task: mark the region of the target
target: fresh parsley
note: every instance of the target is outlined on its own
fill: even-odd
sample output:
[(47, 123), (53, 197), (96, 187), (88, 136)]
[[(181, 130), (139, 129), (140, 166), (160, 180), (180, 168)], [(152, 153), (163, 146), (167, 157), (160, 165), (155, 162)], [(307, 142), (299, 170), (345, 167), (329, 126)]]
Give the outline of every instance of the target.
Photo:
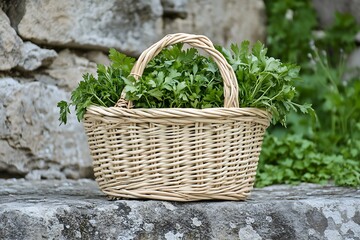
[(182, 44), (177, 44), (172, 47), (164, 50), (150, 62), (144, 72), (143, 76), (137, 81), (133, 78), (127, 79), (125, 88), (127, 99), (133, 101), (136, 108), (198, 108), (223, 107), (223, 84), (217, 66), (213, 60), (200, 55), (196, 49), (192, 48), (186, 50), (182, 50)]
[(275, 58), (266, 56), (267, 50), (261, 42), (257, 41), (250, 52), (250, 41), (244, 41), (240, 46), (232, 44), (230, 50), (220, 47), (218, 48), (223, 54), (227, 60), (232, 66), (236, 74), (238, 80), (240, 105), (242, 107), (252, 107), (265, 109), (273, 115), (273, 123), (280, 121), (281, 125), (286, 125), (286, 116), (291, 111), (296, 111), (300, 110), (301, 113), (308, 113), (315, 117), (315, 114), (310, 104), (299, 104), (292, 101), (297, 94), (295, 86), (295, 82), (299, 80), (298, 75), (301, 67), (291, 64), (285, 64)]
[[(211, 58), (200, 55), (196, 49), (192, 48), (184, 50), (182, 44), (177, 44), (160, 52), (155, 58), (150, 61), (143, 74), (138, 80), (129, 75), (135, 60), (120, 53), (111, 48), (109, 57), (112, 62), (111, 66), (98, 65), (97, 78), (90, 74), (85, 74), (78, 87), (72, 92), (70, 104), (64, 101), (59, 102), (60, 114), (59, 120), (64, 124), (67, 120), (67, 115), (70, 111), (69, 106), (74, 105), (78, 120), (82, 119), (88, 106), (95, 105), (110, 107), (115, 105), (122, 91), (126, 91), (126, 100), (133, 101), (135, 108), (211, 108), (224, 106), (223, 83), (217, 66)], [(299, 110), (303, 113), (313, 113), (310, 104), (300, 105), (292, 101), (297, 93), (293, 83), (298, 79), (299, 68), (295, 65), (285, 64), (276, 59), (266, 56), (267, 49), (258, 41), (250, 51), (249, 41), (244, 41), (240, 46), (232, 45), (230, 49), (219, 47), (218, 48), (232, 66), (237, 76), (239, 87), (240, 107), (253, 107), (265, 109), (273, 115), (273, 123), (279, 121), (285, 126), (286, 120), (286, 114), (290, 111), (295, 111)]]
[(70, 107), (71, 105), (75, 106), (76, 115), (80, 122), (83, 118), (87, 108), (91, 105), (96, 105), (109, 107), (115, 105), (125, 85), (123, 78), (129, 75), (136, 59), (125, 56), (114, 49), (110, 49), (109, 57), (112, 62), (111, 66), (106, 66), (99, 64), (97, 67), (97, 77), (88, 73), (83, 75), (83, 79), (75, 90), (71, 94), (71, 102), (61, 101), (57, 105), (60, 109), (60, 115), (59, 119), (61, 123), (67, 124), (67, 117), (70, 112)]

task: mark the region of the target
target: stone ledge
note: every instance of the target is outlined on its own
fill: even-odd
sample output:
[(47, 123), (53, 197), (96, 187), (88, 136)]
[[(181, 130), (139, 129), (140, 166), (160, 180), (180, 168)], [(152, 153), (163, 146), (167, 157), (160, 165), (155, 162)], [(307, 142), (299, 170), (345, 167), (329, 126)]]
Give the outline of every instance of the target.
[(104, 195), (100, 192), (95, 182), (91, 180), (84, 179), (76, 181), (67, 180), (59, 181), (52, 180), (42, 181), (8, 180), (0, 180), (0, 239), (181, 239), (323, 239), (360, 239), (360, 190), (356, 189), (304, 184), (297, 186), (273, 186), (261, 189), (255, 189), (250, 199), (245, 202), (221, 201), (182, 203), (146, 200), (128, 200), (108, 201)]

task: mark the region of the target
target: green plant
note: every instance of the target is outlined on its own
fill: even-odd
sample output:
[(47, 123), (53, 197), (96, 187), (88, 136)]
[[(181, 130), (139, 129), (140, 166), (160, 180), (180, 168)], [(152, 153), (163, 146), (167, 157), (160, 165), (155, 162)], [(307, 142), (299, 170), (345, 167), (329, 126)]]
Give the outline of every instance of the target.
[(273, 124), (279, 121), (282, 125), (286, 125), (286, 117), (288, 113), (292, 111), (297, 112), (298, 108), (301, 113), (310, 113), (314, 118), (314, 113), (310, 104), (298, 104), (293, 101), (297, 94), (297, 90), (294, 86), (299, 79), (298, 74), (301, 67), (291, 64), (285, 64), (274, 58), (266, 56), (268, 50), (258, 41), (253, 47), (251, 52), (249, 49), (249, 41), (244, 41), (240, 47), (236, 45), (231, 45), (231, 51), (224, 48), (219, 48), (227, 60), (232, 66), (237, 76), (239, 87), (239, 92), (240, 106), (245, 107), (250, 107), (263, 108), (270, 112), (273, 116)]
[[(299, 37), (298, 48), (281, 49), (273, 42), (269, 42), (270, 53), (274, 51), (285, 59), (292, 59), (288, 56), (297, 56), (298, 62), (304, 69), (300, 75), (302, 80), (295, 83), (299, 93), (298, 98), (305, 102), (311, 102), (319, 120), (315, 122), (294, 112), (288, 114), (287, 129), (276, 127), (270, 128), (264, 140), (258, 171), (256, 186), (260, 187), (272, 184), (285, 183), (292, 184), (303, 182), (325, 183), (331, 181), (338, 185), (359, 186), (360, 164), (360, 125), (358, 121), (360, 117), (360, 80), (358, 76), (353, 79), (344, 79), (345, 74), (351, 70), (346, 67), (346, 54), (354, 49), (354, 37), (359, 28), (352, 16), (345, 14), (337, 14), (333, 25), (323, 31), (324, 38), (315, 38), (311, 32), (317, 29), (316, 25), (311, 26), (306, 21), (303, 34), (308, 36)], [(270, 14), (274, 12), (285, 14), (290, 9), (294, 10), (294, 26), (304, 25), (303, 20), (295, 18), (297, 16), (293, 1), (267, 1), (267, 7), (283, 6), (274, 10), (268, 10)], [(286, 34), (289, 30), (285, 25), (270, 21), (270, 28), (276, 29), (281, 34)], [(301, 4), (307, 12), (315, 15), (310, 5), (306, 6), (305, 1)], [(289, 41), (293, 32), (290, 31), (290, 36), (284, 37), (283, 41)], [(279, 15), (273, 18), (280, 19)], [(274, 31), (269, 34), (276, 34)]]
[(161, 53), (149, 62), (142, 77), (138, 80), (131, 78), (125, 79), (126, 86), (125, 89), (127, 99), (133, 101), (136, 108), (196, 108), (223, 107), (223, 84), (217, 66), (214, 61), (200, 55), (196, 49), (192, 48), (186, 50), (182, 50), (183, 44), (177, 44), (170, 48), (163, 49)]
[(352, 15), (344, 13), (336, 13), (335, 16), (334, 22), (329, 28), (325, 29), (324, 33), (324, 37), (317, 40), (316, 45), (321, 49), (325, 50), (330, 57), (329, 60), (331, 66), (337, 66), (338, 62), (343, 57), (340, 55), (349, 53), (355, 49), (356, 45), (354, 40), (356, 35), (360, 30), (360, 28), (355, 19)]
[[(270, 55), (279, 58), (283, 59), (283, 61), (295, 62), (301, 65), (306, 72), (309, 68), (307, 53), (312, 51), (312, 47), (310, 43), (314, 43), (324, 50), (331, 56), (331, 65), (336, 66), (340, 57), (339, 52), (349, 53), (356, 47), (354, 37), (360, 29), (353, 15), (345, 13), (336, 13), (333, 24), (327, 28), (322, 30), (318, 24), (316, 13), (312, 6), (312, 0), (306, 0), (301, 1), (291, 0), (277, 1), (269, 0), (265, 0), (266, 10), (268, 16), (267, 31), (267, 36), (266, 43), (269, 48)], [(320, 36), (315, 35), (320, 32)]]
[[(87, 107), (92, 104), (108, 107), (114, 106), (123, 89), (126, 93), (126, 99), (133, 101), (136, 108), (196, 108), (219, 107), (224, 106), (223, 99), (223, 85), (216, 65), (212, 59), (200, 56), (196, 49), (182, 50), (182, 43), (164, 50), (150, 61), (142, 76), (138, 81), (129, 74), (135, 60), (113, 50), (110, 50), (110, 58), (113, 64), (108, 67), (98, 65), (98, 80), (92, 75), (86, 74), (76, 90), (72, 91), (71, 104), (64, 101), (58, 103), (60, 110), (60, 122), (66, 123), (70, 105), (74, 105), (78, 119), (82, 119)], [(259, 42), (250, 50), (248, 41), (244, 41), (240, 46), (232, 45), (231, 50), (219, 47), (218, 48), (224, 55), (234, 69), (238, 80), (240, 104), (241, 107), (254, 107), (266, 109), (273, 115), (273, 123), (280, 121), (284, 126), (286, 122), (286, 114), (291, 111), (299, 110), (303, 113), (312, 113), (311, 105), (307, 104), (301, 105), (292, 101), (296, 94), (294, 83), (298, 78), (299, 66), (284, 64), (279, 60), (266, 56), (267, 49)]]
[[(316, 97), (316, 107), (318, 114), (322, 117), (322, 121), (318, 127), (319, 131), (322, 127), (328, 131), (320, 133), (324, 138), (323, 142), (328, 141), (327, 146), (331, 145), (340, 146), (344, 146), (349, 139), (353, 139), (354, 135), (360, 137), (357, 133), (357, 127), (358, 119), (360, 119), (360, 82), (356, 79), (352, 79), (346, 82), (342, 80), (345, 71), (345, 67), (341, 60), (338, 68), (334, 69), (330, 67), (326, 56), (322, 56), (315, 50), (317, 69), (314, 75), (317, 79), (318, 87), (322, 88), (322, 94)], [(329, 149), (323, 148), (324, 152)]]
[(275, 136), (267, 135), (264, 139), (265, 146), (262, 150), (261, 158), (267, 161), (260, 160), (256, 183), (256, 187), (261, 187), (274, 184), (286, 183), (287, 184), (296, 184), (302, 182), (320, 183), (323, 184), (333, 180), (337, 185), (356, 186), (360, 186), (360, 162), (340, 154), (327, 154), (319, 151), (317, 143), (313, 141), (305, 139), (300, 135), (294, 134), (287, 134), (280, 138)]
[(260, 187), (272, 184), (284, 183), (291, 184), (302, 182), (325, 183), (332, 180), (336, 185), (360, 186), (360, 125), (358, 121), (360, 117), (360, 79), (352, 79), (345, 83), (342, 79), (346, 67), (341, 60), (337, 68), (330, 67), (327, 55), (315, 49), (313, 56), (314, 64), (314, 72), (303, 76), (303, 87), (301, 87), (301, 95), (305, 101), (312, 101), (319, 120), (315, 123), (305, 119), (295, 113), (289, 117), (288, 126), (286, 133), (283, 129), (275, 128), (265, 137), (259, 164), (256, 186)]
[(310, 50), (309, 42), (313, 39), (312, 32), (317, 26), (316, 14), (312, 6), (312, 1), (308, 0), (304, 0), (300, 1), (296, 0), (285, 0), (281, 1), (267, 0), (265, 2), (268, 19), (267, 30), (267, 38), (266, 43), (269, 48), (270, 55), (282, 59), (285, 61), (300, 63), (307, 61), (307, 57), (305, 53), (309, 52)]
[(57, 104), (60, 110), (59, 122), (66, 124), (67, 122), (67, 117), (70, 112), (70, 105), (75, 106), (76, 115), (79, 121), (82, 120), (88, 106), (92, 105), (109, 106), (114, 106), (116, 103), (125, 85), (122, 77), (129, 75), (135, 60), (134, 58), (126, 57), (125, 55), (121, 54), (114, 49), (110, 49), (109, 57), (112, 62), (111, 66), (106, 66), (99, 64), (97, 67), (97, 79), (91, 74), (85, 74), (82, 81), (80, 82), (78, 86), (71, 94), (71, 102), (61, 101)]

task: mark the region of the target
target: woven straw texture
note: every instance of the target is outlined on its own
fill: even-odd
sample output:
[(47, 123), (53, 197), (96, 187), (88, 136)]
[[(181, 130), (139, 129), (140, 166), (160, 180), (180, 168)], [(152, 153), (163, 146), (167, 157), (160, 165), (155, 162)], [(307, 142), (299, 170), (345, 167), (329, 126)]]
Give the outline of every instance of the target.
[(264, 133), (270, 122), (270, 115), (265, 111), (254, 108), (239, 108), (237, 79), (231, 67), (224, 58), (214, 47), (210, 40), (204, 36), (179, 33), (166, 36), (143, 52), (134, 66), (131, 73), (136, 79), (141, 76), (148, 62), (165, 47), (180, 42), (202, 49), (210, 55), (218, 65), (224, 84), (224, 108), (195, 109), (185, 108), (159, 109), (131, 109), (132, 103), (125, 100), (123, 94), (116, 107), (108, 107), (90, 106), (85, 114), (84, 125), (87, 133), (90, 150), (93, 158), (94, 174), (101, 190), (111, 198), (141, 198), (178, 201), (192, 201), (212, 199), (223, 200), (245, 200), (249, 195), (253, 186)]

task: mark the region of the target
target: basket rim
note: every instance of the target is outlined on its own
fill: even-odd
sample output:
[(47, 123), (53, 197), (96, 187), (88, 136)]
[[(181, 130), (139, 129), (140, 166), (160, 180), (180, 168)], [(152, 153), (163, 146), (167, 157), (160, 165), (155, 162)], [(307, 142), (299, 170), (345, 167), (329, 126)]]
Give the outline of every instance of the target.
[(134, 108), (130, 109), (119, 107), (108, 107), (92, 105), (88, 107), (87, 106), (86, 115), (94, 115), (108, 117), (120, 117), (139, 118), (173, 118), (196, 117), (212, 118), (227, 117), (254, 117), (264, 119), (271, 121), (272, 116), (271, 113), (263, 109), (250, 107), (238, 108), (231, 107), (231, 108), (220, 107), (199, 109), (193, 108)]

